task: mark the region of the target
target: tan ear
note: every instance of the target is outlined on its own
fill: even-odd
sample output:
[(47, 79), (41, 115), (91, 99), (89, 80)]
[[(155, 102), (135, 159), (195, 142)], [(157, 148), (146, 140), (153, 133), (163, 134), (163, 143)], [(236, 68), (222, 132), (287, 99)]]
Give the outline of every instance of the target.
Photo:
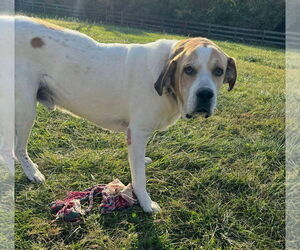
[(177, 61), (184, 52), (185, 48), (185, 45), (192, 39), (186, 39), (184, 40), (180, 40), (176, 45), (174, 49), (171, 57), (167, 65), (161, 73), (158, 79), (155, 83), (154, 86), (157, 92), (160, 96), (162, 96), (164, 87), (171, 88), (173, 88), (174, 93), (175, 91), (175, 77), (174, 77), (176, 70), (177, 65)]
[(165, 68), (161, 73), (158, 79), (155, 83), (154, 86), (159, 96), (162, 96), (164, 87), (170, 88), (175, 86), (174, 80), (174, 76), (176, 69), (177, 63), (175, 60), (171, 60)]
[(236, 82), (237, 78), (237, 72), (236, 63), (234, 58), (229, 57), (228, 59), (226, 72), (225, 74), (224, 83), (228, 83), (229, 84), (228, 91), (231, 91), (233, 88)]

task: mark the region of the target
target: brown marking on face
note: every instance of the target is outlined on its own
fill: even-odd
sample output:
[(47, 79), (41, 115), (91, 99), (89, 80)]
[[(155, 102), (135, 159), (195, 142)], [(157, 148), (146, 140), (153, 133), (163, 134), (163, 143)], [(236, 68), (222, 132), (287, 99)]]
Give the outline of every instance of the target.
[[(183, 73), (184, 68), (188, 65), (194, 66), (198, 58), (196, 54), (196, 50), (198, 47), (202, 47), (215, 46), (215, 44), (209, 40), (205, 38), (192, 38), (180, 41), (175, 45), (171, 59), (176, 61), (177, 66), (176, 70), (174, 74), (174, 81), (173, 85), (174, 87), (174, 91), (179, 100), (183, 103), (185, 98), (186, 98), (189, 87), (191, 86), (195, 79), (196, 75), (189, 76)], [(200, 70), (199, 66), (197, 70)]]
[[(226, 72), (227, 62), (228, 58), (227, 55), (222, 52), (219, 48), (213, 47), (212, 48), (212, 53), (211, 53), (208, 65), (208, 69), (212, 72), (212, 76), (213, 80), (216, 84), (219, 89), (223, 83)], [(223, 74), (221, 76), (217, 76), (213, 74), (214, 70), (218, 69), (216, 68), (219, 68), (223, 70)]]
[(191, 38), (183, 40), (180, 40), (175, 46), (173, 51), (172, 58), (174, 58), (180, 54), (184, 52), (185, 53), (191, 52), (200, 46), (206, 47), (210, 45), (216, 46), (215, 45), (212, 41), (211, 41), (205, 38), (199, 37), (197, 38)]
[(50, 29), (55, 30), (63, 30), (66, 29), (62, 27), (52, 23), (50, 23), (38, 18), (31, 18), (32, 21), (36, 23), (40, 24)]
[[(155, 84), (155, 88), (160, 96), (162, 92), (163, 87), (167, 87), (172, 89), (177, 98), (183, 103), (187, 96), (188, 91), (195, 79), (197, 75), (187, 75), (183, 73), (184, 69), (187, 65), (191, 65), (198, 72), (200, 71), (201, 67), (198, 56), (195, 50), (200, 47), (208, 47), (212, 48), (212, 51), (208, 67), (212, 71), (217, 67), (222, 68), (224, 72), (222, 76), (218, 77), (213, 75), (213, 79), (219, 88), (224, 81), (226, 81), (226, 68), (230, 58), (215, 44), (211, 41), (205, 38), (199, 38), (191, 38), (184, 40), (179, 41), (175, 46), (172, 53), (170, 60), (165, 68), (162, 72), (159, 78)], [(234, 76), (234, 70), (230, 70), (232, 71)]]
[(207, 45), (212, 43), (208, 39), (204, 38), (191, 38), (189, 39), (181, 40), (177, 43), (173, 49), (171, 57), (168, 63), (161, 73), (158, 79), (155, 83), (155, 88), (159, 95), (161, 96), (163, 92), (163, 88), (166, 87), (169, 89), (171, 89), (179, 100), (183, 101), (180, 89), (178, 78), (179, 77), (178, 73), (178, 65), (182, 65), (181, 59), (184, 55), (189, 54), (199, 46), (203, 45), (207, 46)]
[(175, 92), (177, 96), (183, 104), (184, 100), (188, 94), (188, 89), (190, 88), (196, 77), (196, 74), (192, 75), (188, 75), (184, 73), (184, 68), (188, 66), (194, 66), (197, 60), (197, 56), (193, 51), (195, 50), (193, 49), (189, 50), (188, 52), (188, 50), (177, 59), (177, 67), (175, 75)]
[(36, 38), (32, 38), (30, 43), (32, 44), (30, 45), (34, 48), (40, 48), (45, 45), (44, 41), (39, 37), (34, 37)]
[[(176, 92), (179, 96), (179, 98), (183, 100), (187, 97), (187, 93), (189, 88), (195, 80), (196, 75), (187, 75), (183, 73), (184, 68), (188, 65), (192, 65), (198, 73), (201, 69), (201, 65), (199, 63), (199, 59), (196, 53), (196, 49), (200, 47), (208, 47), (212, 49), (212, 52), (207, 66), (212, 74), (212, 78), (217, 86), (217, 89), (221, 87), (223, 83), (229, 83), (229, 89), (230, 91), (233, 87), (237, 77), (237, 73), (236, 69), (235, 60), (226, 54), (215, 44), (209, 40), (204, 38), (194, 38), (177, 42), (179, 43), (175, 46), (175, 50), (178, 54), (174, 57), (177, 61), (177, 66), (175, 79), (175, 88)], [(217, 67), (223, 70), (223, 73), (220, 77), (213, 74)]]

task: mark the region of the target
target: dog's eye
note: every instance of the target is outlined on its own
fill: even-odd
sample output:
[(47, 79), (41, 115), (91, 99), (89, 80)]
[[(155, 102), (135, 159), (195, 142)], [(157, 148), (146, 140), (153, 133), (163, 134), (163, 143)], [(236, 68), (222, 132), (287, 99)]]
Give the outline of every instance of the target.
[(222, 69), (218, 67), (214, 69), (213, 72), (214, 75), (219, 77), (223, 75), (223, 69)]
[(189, 66), (188, 66), (184, 68), (184, 72), (188, 75), (193, 75), (197, 72), (196, 71), (193, 67)]

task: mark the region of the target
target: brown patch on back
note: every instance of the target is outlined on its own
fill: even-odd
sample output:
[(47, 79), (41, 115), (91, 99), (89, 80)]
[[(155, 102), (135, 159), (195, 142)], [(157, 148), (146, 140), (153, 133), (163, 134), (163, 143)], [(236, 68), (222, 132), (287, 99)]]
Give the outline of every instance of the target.
[(34, 37), (36, 38), (32, 38), (31, 42), (30, 42), (32, 47), (35, 48), (40, 48), (45, 45), (44, 41), (39, 37)]
[(62, 27), (54, 24), (52, 23), (47, 22), (43, 20), (36, 18), (31, 18), (32, 21), (36, 23), (40, 24), (46, 27), (47, 28), (54, 30), (63, 30), (66, 29)]

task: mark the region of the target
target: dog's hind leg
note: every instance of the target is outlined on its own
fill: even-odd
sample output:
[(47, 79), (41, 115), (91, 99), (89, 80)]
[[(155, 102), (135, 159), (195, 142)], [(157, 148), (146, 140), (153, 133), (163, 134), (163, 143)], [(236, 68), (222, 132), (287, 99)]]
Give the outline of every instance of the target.
[[(28, 155), (27, 150), (27, 144), (31, 129), (33, 125), (36, 113), (36, 102), (37, 104), (36, 96), (37, 90), (35, 89), (29, 92), (29, 89), (33, 88), (32, 85), (16, 85), (16, 100), (15, 131), (16, 142), (15, 147), (15, 154), (18, 160), (22, 167), (25, 174), (30, 181), (38, 183), (44, 181), (45, 179), (44, 175), (38, 170), (38, 166), (35, 164), (33, 162)], [(23, 87), (27, 88), (27, 91), (22, 91)]]
[(16, 137), (15, 154), (18, 160), (22, 167), (25, 174), (30, 181), (39, 183), (44, 181), (45, 179), (44, 175), (38, 170), (38, 166), (31, 160), (27, 152), (27, 144), (30, 133), (34, 120), (36, 112), (35, 109), (35, 105), (33, 105), (29, 108), (27, 105), (25, 114), (21, 114), (16, 110), (16, 119), (15, 123)]

